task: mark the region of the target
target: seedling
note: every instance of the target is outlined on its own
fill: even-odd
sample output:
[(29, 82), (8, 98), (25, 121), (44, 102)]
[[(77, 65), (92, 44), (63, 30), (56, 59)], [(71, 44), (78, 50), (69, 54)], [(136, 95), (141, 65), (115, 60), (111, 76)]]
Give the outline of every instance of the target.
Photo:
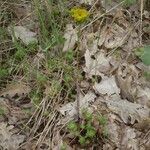
[[(82, 118), (80, 118), (80, 122), (72, 121), (69, 122), (67, 126), (67, 131), (68, 129), (69, 133), (73, 135), (73, 139), (71, 140), (74, 140), (82, 147), (90, 146), (90, 144), (94, 143), (95, 140), (100, 137), (106, 138), (108, 137), (108, 133), (106, 128), (107, 122), (107, 121), (106, 117), (93, 114), (86, 110), (83, 110), (82, 114)], [(94, 122), (97, 121), (98, 119), (98, 126), (95, 125)], [(98, 130), (101, 130), (101, 134), (100, 136)]]

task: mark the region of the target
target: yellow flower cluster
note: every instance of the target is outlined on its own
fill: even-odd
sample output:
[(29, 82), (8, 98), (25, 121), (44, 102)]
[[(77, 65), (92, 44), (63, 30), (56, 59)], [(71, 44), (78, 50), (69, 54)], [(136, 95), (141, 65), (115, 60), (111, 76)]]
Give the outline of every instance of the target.
[(86, 9), (82, 8), (81, 8), (76, 7), (72, 8), (70, 12), (72, 17), (73, 17), (76, 22), (82, 22), (86, 20), (89, 16), (89, 13)]

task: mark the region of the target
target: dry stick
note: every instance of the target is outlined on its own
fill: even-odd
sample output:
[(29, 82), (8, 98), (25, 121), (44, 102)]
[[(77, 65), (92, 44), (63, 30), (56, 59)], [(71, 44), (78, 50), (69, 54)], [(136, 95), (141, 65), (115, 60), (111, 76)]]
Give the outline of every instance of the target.
[(142, 0), (141, 1), (140, 10), (141, 14), (139, 15), (141, 15), (140, 20), (140, 47), (142, 44), (142, 27), (143, 13), (143, 5), (144, 1)]
[(53, 120), (53, 118), (55, 118), (57, 114), (56, 115), (55, 111), (51, 120), (50, 118), (46, 125), (39, 138), (36, 144), (37, 147), (38, 145), (38, 144), (42, 142), (43, 140), (44, 142), (44, 138), (45, 139), (47, 135), (50, 130), (51, 125), (50, 127), (50, 125)]
[(119, 6), (123, 4), (124, 2), (123, 0), (122, 2), (110, 9), (111, 10), (105, 11), (107, 12), (99, 16), (97, 14), (96, 17), (92, 20), (94, 21), (92, 21), (86, 25), (82, 28), (81, 27), (81, 31), (85, 29), (87, 27), (91, 25), (102, 17), (106, 15), (108, 13), (115, 9)]
[(77, 112), (78, 122), (80, 122), (80, 105), (79, 94), (80, 92), (79, 87), (78, 83), (79, 85), (78, 80), (78, 78), (76, 82), (77, 90)]
[(90, 13), (99, 0), (96, 0), (90, 9), (89, 11)]

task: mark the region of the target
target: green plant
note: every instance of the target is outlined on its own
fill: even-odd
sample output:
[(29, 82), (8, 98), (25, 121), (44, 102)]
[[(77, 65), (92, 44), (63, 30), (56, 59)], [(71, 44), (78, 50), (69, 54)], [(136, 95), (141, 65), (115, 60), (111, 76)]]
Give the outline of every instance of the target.
[(60, 150), (66, 150), (66, 146), (67, 148), (66, 143), (63, 143), (60, 148)]
[(99, 116), (98, 118), (99, 122), (102, 126), (106, 126), (107, 122), (107, 118), (104, 116)]
[(4, 78), (9, 74), (8, 69), (2, 68), (0, 66), (0, 79), (3, 79)]
[(150, 81), (150, 72), (144, 72), (144, 75), (147, 81)]
[(138, 1), (136, 0), (124, 0), (124, 4), (125, 6), (129, 6), (134, 4)]
[[(76, 139), (79, 144), (83, 147), (87, 146), (88, 144), (93, 143), (96, 138), (100, 136), (107, 138), (108, 137), (108, 133), (106, 127), (107, 121), (106, 117), (97, 115), (95, 115), (86, 110), (83, 110), (82, 113), (82, 118), (80, 118), (80, 122), (71, 121), (67, 124), (67, 128), (69, 132), (73, 135), (74, 138), (72, 139)], [(94, 123), (94, 122), (98, 120), (99, 124), (99, 126), (95, 126)], [(100, 129), (101, 131), (101, 135), (98, 134), (98, 130)]]
[(2, 108), (0, 108), (0, 116), (5, 114), (5, 110)]
[(142, 47), (135, 50), (135, 54), (140, 58), (145, 65), (149, 66), (150, 64), (150, 45), (148, 45), (143, 47)]

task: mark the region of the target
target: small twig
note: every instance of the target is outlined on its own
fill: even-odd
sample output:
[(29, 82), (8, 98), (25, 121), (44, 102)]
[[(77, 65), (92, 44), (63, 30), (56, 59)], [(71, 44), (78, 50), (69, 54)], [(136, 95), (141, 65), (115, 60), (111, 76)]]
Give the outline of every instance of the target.
[(141, 12), (140, 17), (140, 47), (142, 44), (142, 28), (143, 14), (143, 5), (144, 1), (142, 0), (141, 0), (140, 11)]
[(79, 87), (78, 78), (76, 82), (77, 92), (77, 112), (78, 122), (80, 122), (80, 101), (79, 97), (80, 91)]

